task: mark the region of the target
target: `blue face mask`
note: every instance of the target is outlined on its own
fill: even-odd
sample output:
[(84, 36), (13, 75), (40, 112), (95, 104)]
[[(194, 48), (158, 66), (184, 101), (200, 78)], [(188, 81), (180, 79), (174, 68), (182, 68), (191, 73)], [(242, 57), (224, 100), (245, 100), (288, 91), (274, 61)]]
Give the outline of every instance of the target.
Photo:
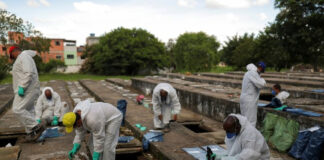
[(236, 136), (236, 133), (232, 133), (226, 132), (227, 139), (228, 138), (230, 139)]
[(274, 95), (275, 97), (276, 93), (273, 89), (272, 91), (272, 95)]

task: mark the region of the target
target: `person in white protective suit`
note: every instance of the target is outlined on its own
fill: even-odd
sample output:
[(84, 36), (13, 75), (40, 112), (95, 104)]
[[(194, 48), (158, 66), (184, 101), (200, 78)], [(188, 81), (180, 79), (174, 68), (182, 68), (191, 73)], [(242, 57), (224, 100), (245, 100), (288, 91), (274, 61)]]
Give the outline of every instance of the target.
[(28, 141), (36, 141), (41, 134), (45, 129), (43, 124), (38, 124), (35, 118), (35, 114), (34, 107), (36, 101), (40, 93), (40, 84), (38, 78), (38, 74), (36, 66), (33, 58), (36, 54), (36, 51), (27, 50), (23, 51), (17, 47), (13, 46), (9, 48), (10, 59), (15, 60), (12, 71), (13, 81), (14, 98), (12, 108), (13, 113), (17, 115), (18, 120), (24, 125), (27, 134), (26, 139)]
[(59, 119), (67, 112), (64, 112), (62, 108), (64, 107), (60, 97), (51, 87), (45, 87), (42, 92), (41, 96), (38, 98), (35, 109), (36, 115), (36, 119), (38, 123), (41, 123), (41, 121), (45, 121), (48, 124), (52, 124), (50, 125), (54, 126), (58, 125)]
[(154, 88), (152, 98), (153, 107), (154, 115), (154, 127), (157, 129), (163, 129), (164, 127), (164, 131), (167, 132), (170, 130), (169, 123), (171, 119), (172, 113), (173, 115), (173, 120), (176, 121), (177, 119), (177, 115), (180, 113), (181, 107), (176, 91), (170, 84), (166, 83), (160, 83)]
[(251, 64), (247, 65), (247, 71), (244, 76), (242, 83), (242, 89), (240, 99), (240, 108), (241, 114), (247, 118), (254, 127), (256, 126), (257, 120), (258, 100), (259, 100), (260, 90), (262, 88), (266, 85), (266, 81), (262, 78), (261, 79), (260, 74), (264, 72), (266, 66), (263, 62), (259, 62), (257, 67), (253, 64)]
[(115, 152), (118, 141), (119, 135), (119, 130), (121, 125), (122, 119), (122, 113), (114, 106), (108, 103), (104, 103), (100, 102), (92, 103), (88, 100), (86, 100), (78, 103), (73, 112), (66, 113), (63, 117), (63, 124), (66, 128), (66, 132), (68, 133), (72, 132), (73, 128), (76, 127), (76, 135), (73, 142), (73, 149), (69, 153), (69, 158), (72, 159), (77, 152), (81, 146), (81, 142), (83, 139), (87, 130), (91, 133), (93, 141), (93, 160), (101, 160), (99, 159), (108, 160), (115, 160)]
[(260, 132), (253, 126), (251, 124), (247, 119), (247, 118), (241, 115), (237, 114), (231, 114), (224, 120), (223, 127), (226, 132), (225, 143), (228, 151), (227, 156), (223, 157), (222, 159), (248, 160), (270, 160), (270, 151), (268, 146), (264, 138)]

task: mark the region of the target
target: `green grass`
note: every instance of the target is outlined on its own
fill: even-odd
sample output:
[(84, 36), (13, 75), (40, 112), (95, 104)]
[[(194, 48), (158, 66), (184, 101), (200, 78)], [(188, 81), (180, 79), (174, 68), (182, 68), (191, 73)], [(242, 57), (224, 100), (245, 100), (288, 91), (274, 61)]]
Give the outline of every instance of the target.
[[(59, 80), (72, 81), (76, 81), (82, 79), (100, 80), (103, 80), (107, 78), (119, 78), (123, 79), (128, 80), (134, 77), (140, 77), (138, 76), (104, 76), (100, 75), (82, 74), (81, 74), (76, 73), (72, 74), (54, 73), (50, 73), (52, 74), (40, 74), (39, 76), (39, 80), (42, 81)], [(11, 75), (7, 75), (6, 78), (1, 81), (0, 80), (0, 84), (3, 84), (12, 83), (12, 77)]]
[(217, 73), (224, 73), (228, 72), (235, 71), (234, 67), (228, 66), (223, 67), (217, 66), (216, 66), (212, 68), (210, 72)]

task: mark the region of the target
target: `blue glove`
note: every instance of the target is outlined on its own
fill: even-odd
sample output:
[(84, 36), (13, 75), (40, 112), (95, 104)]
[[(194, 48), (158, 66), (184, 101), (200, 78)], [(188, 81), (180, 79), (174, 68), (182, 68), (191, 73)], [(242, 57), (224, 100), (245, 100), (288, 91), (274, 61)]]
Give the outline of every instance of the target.
[(19, 86), (18, 87), (18, 95), (22, 97), (23, 95), (24, 97), (24, 88), (23, 88)]
[(52, 126), (57, 126), (58, 124), (58, 118), (59, 117), (55, 116), (54, 115), (53, 120), (51, 123)]
[(100, 153), (97, 152), (93, 152), (93, 160), (99, 160), (100, 157)]
[(74, 145), (73, 143), (73, 148), (69, 153), (69, 159), (72, 159), (77, 152), (81, 146), (79, 143), (75, 143)]
[(41, 122), (41, 120), (39, 119), (35, 120), (38, 122), (39, 125)]

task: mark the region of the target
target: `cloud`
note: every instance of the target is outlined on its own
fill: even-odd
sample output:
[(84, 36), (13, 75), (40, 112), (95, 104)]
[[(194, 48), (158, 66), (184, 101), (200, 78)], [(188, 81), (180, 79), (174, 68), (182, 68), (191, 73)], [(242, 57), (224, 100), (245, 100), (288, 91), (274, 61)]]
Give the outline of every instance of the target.
[(7, 9), (7, 5), (2, 1), (0, 1), (0, 9)]
[(50, 3), (46, 0), (40, 0), (40, 3), (45, 6), (49, 7), (50, 5)]
[(264, 21), (268, 19), (268, 18), (265, 13), (260, 13), (259, 16), (262, 21)]
[(266, 4), (269, 3), (269, 0), (205, 0), (206, 4), (208, 7), (217, 8), (248, 8), (252, 6), (261, 6)]
[(107, 5), (100, 4), (96, 4), (92, 2), (86, 1), (82, 1), (84, 2), (77, 2), (73, 3), (74, 8), (79, 11), (83, 12), (94, 13), (106, 13), (110, 11), (111, 10), (109, 6)]
[(33, 7), (38, 7), (41, 5), (37, 2), (39, 1), (33, 0), (28, 0), (27, 3), (28, 6)]
[(73, 5), (74, 9), (60, 15), (54, 15), (50, 16), (40, 15), (32, 19), (34, 25), (46, 36), (50, 38), (63, 38), (77, 40), (78, 45), (85, 43), (85, 39), (90, 33), (94, 33), (99, 36), (109, 32), (117, 27), (134, 28), (143, 28), (155, 35), (159, 39), (166, 43), (171, 38), (176, 38), (185, 32), (196, 32), (203, 31), (210, 35), (215, 35), (219, 41), (226, 41), (228, 36), (241, 35), (246, 32), (251, 33), (257, 33), (268, 24), (265, 22), (261, 22), (257, 19), (251, 19), (251, 16), (247, 14), (237, 14), (229, 12), (223, 12), (216, 14), (211, 14), (205, 10), (198, 10), (185, 12), (181, 12), (163, 7), (148, 5), (149, 4), (143, 5), (116, 4), (112, 5), (100, 4), (92, 2), (82, 1), (84, 2), (75, 2)]
[(178, 5), (182, 7), (193, 8), (197, 5), (197, 4), (196, 0), (178, 0)]

